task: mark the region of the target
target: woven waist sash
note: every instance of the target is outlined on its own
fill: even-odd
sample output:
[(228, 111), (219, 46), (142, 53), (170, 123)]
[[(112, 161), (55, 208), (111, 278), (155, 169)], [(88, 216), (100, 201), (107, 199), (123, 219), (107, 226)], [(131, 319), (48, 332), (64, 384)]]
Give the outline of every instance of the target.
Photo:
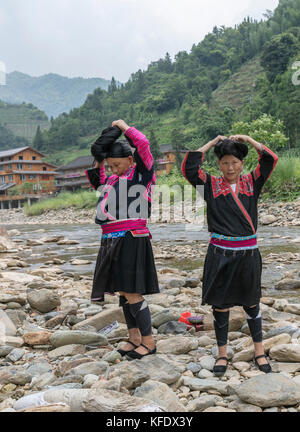
[(238, 248), (258, 247), (257, 246), (257, 239), (256, 235), (247, 236), (241, 237), (231, 237), (218, 234), (214, 233), (211, 233), (210, 245), (211, 244), (221, 247), (233, 249)]
[(141, 233), (144, 232), (145, 234), (149, 233), (149, 229), (146, 227), (147, 223), (146, 219), (126, 219), (128, 220), (117, 221), (119, 220), (116, 221), (101, 225), (102, 231), (103, 234), (107, 234), (116, 232), (125, 231), (133, 231), (138, 230), (140, 234)]

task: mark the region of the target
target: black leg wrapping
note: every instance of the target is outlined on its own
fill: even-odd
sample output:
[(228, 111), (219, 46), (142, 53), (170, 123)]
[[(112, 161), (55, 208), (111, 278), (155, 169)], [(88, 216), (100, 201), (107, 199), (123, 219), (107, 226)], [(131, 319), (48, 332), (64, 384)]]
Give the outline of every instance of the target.
[(247, 315), (247, 320), (249, 327), (251, 336), (254, 342), (262, 342), (262, 320), (261, 315), (260, 308), (259, 304), (252, 308), (246, 306), (242, 306)]
[(131, 313), (135, 319), (138, 327), (142, 336), (148, 336), (152, 334), (151, 314), (147, 303), (146, 300), (142, 300), (142, 301), (132, 304), (129, 305)]
[(229, 311), (225, 312), (220, 312), (213, 309), (214, 322), (214, 326), (216, 335), (217, 345), (219, 346), (223, 346), (227, 344), (228, 331), (229, 323)]
[(123, 311), (128, 329), (137, 328), (138, 326), (136, 321), (130, 310), (130, 306), (125, 296), (121, 296), (120, 294), (119, 304), (123, 309)]

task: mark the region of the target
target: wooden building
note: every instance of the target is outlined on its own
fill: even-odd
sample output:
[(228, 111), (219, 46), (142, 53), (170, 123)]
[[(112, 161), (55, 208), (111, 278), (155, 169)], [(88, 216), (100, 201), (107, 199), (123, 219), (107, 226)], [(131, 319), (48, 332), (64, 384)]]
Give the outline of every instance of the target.
[(0, 201), (4, 201), (16, 199), (22, 199), (22, 195), (11, 196), (7, 194), (7, 191), (14, 186), (17, 186), (25, 182), (28, 183), (32, 183), (32, 189), (31, 194), (53, 193), (55, 190), (55, 184), (54, 177), (56, 173), (55, 166), (43, 161), (42, 158), (46, 156), (32, 147), (28, 146), (4, 151), (0, 151)]
[[(159, 148), (163, 156), (159, 159), (157, 160), (157, 164), (156, 175), (169, 174), (172, 168), (176, 162), (176, 157), (175, 152), (172, 147), (171, 145), (163, 145)], [(187, 151), (188, 150), (183, 150), (180, 152), (184, 155)]]
[(88, 189), (90, 185), (87, 178), (85, 174), (85, 170), (93, 167), (94, 157), (92, 156), (82, 156), (77, 158), (65, 165), (59, 166), (57, 169), (57, 175), (55, 176), (56, 190), (59, 192), (64, 190), (67, 191), (74, 191), (81, 188)]

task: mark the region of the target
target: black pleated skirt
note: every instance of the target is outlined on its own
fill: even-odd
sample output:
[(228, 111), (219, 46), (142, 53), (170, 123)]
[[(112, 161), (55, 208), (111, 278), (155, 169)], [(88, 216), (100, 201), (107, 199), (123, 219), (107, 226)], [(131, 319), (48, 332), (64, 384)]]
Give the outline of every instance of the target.
[(261, 255), (258, 248), (254, 249), (235, 251), (220, 248), (213, 245), (209, 244), (204, 266), (202, 290), (202, 305), (208, 304), (213, 305), (219, 308), (229, 308), (235, 306), (253, 306), (259, 303), (261, 296), (261, 284), (262, 262)]
[(104, 301), (104, 293), (113, 294), (119, 291), (123, 291), (129, 293), (136, 293), (144, 295), (159, 293), (159, 286), (151, 242), (149, 237), (133, 237), (129, 230), (125, 237), (102, 239), (95, 267), (91, 299), (94, 301)]

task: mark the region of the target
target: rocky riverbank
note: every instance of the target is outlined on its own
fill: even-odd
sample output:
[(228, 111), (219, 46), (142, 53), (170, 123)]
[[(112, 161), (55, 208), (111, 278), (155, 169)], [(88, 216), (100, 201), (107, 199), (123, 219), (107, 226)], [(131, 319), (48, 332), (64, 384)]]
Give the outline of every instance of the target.
[[(7, 233), (2, 229), (0, 247), (0, 411), (100, 411), (233, 412), (300, 412), (300, 299), (276, 298), (276, 293), (300, 292), (300, 269), (290, 270), (289, 263), (300, 262), (300, 253), (270, 254), (265, 259), (267, 265), (281, 265), (282, 277), (274, 283), (274, 295), (262, 297), (261, 302), (265, 351), (269, 356), (274, 373), (266, 375), (256, 369), (252, 361), (254, 353), (245, 314), (242, 308), (232, 308), (230, 316), (228, 354), (230, 361), (226, 374), (221, 378), (214, 377), (212, 371), (217, 351), (210, 306), (201, 306), (201, 288), (202, 268), (186, 271), (171, 266), (170, 262), (183, 256), (192, 262), (194, 256), (204, 257), (204, 244), (179, 244), (171, 250), (164, 242), (154, 243), (154, 254), (159, 266), (158, 272), (161, 294), (146, 296), (152, 315), (153, 330), (157, 345), (157, 354), (129, 362), (115, 351), (127, 340), (127, 331), (122, 311), (118, 304), (118, 297), (107, 295), (103, 304), (90, 304), (92, 277), (62, 270), (63, 261), (58, 252), (45, 250), (47, 261), (32, 270), (26, 260), (42, 245), (53, 243), (57, 245), (72, 244), (74, 240), (42, 234), (32, 242), (20, 240), (18, 230), (12, 230)], [(201, 331), (178, 322), (181, 312), (189, 311), (194, 315), (205, 315)], [(119, 326), (106, 335), (98, 332), (113, 321), (118, 321)], [(71, 257), (74, 266), (84, 263)]]
[[(0, 210), (0, 225), (6, 225), (31, 224), (35, 225), (44, 224), (85, 224), (94, 223), (95, 215), (95, 209), (90, 210), (84, 209), (79, 210), (72, 207), (71, 208), (56, 210), (47, 210), (43, 215), (26, 217), (22, 209)], [(300, 226), (300, 198), (296, 201), (287, 203), (283, 202), (271, 203), (263, 203), (259, 204), (259, 225), (280, 226)], [(185, 223), (186, 219), (184, 217), (180, 219), (176, 218), (176, 223)], [(170, 222), (162, 218), (158, 223), (172, 223), (172, 218)], [(187, 209), (185, 214), (189, 214), (193, 209)], [(156, 216), (154, 220), (158, 220)]]

